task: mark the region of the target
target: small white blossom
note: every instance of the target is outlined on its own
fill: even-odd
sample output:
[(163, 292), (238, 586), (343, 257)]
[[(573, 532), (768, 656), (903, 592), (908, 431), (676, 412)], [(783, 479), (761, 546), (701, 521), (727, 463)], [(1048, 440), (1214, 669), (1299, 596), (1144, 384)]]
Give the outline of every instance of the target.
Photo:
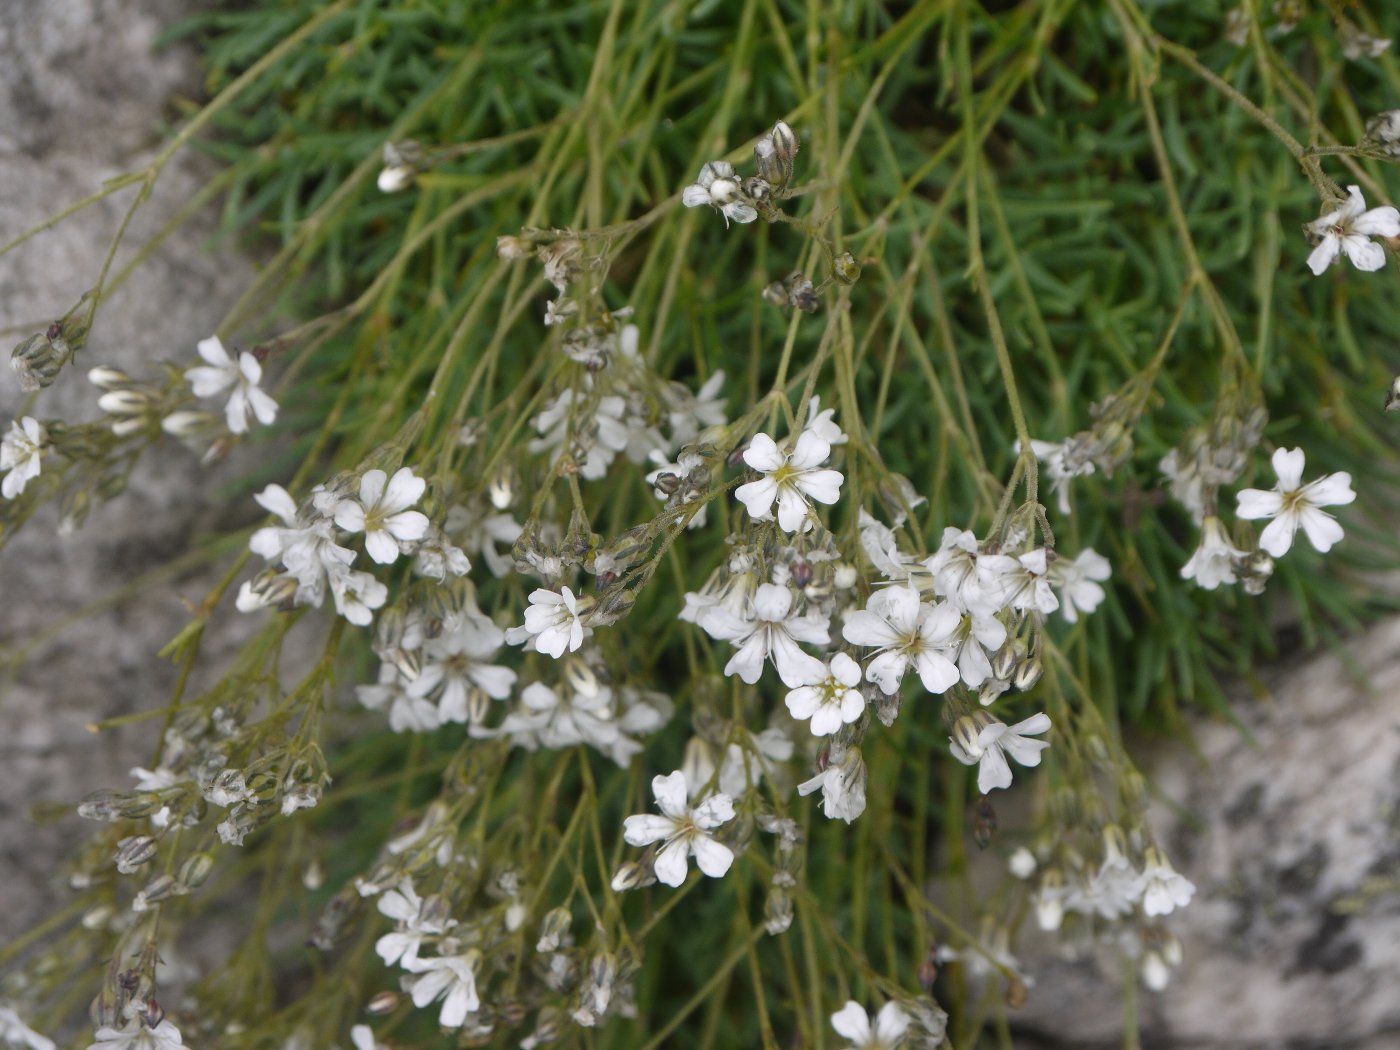
[(1059, 608), (1059, 601), (1052, 589), (1048, 571), (1048, 555), (1042, 546), (1015, 557), (1004, 555), (982, 555), (978, 561), (980, 579), (985, 595), (996, 595), (997, 604), (1021, 612), (1035, 610), (1047, 615)]
[(992, 655), (1006, 643), (1006, 625), (996, 618), (976, 609), (963, 613), (948, 640), (947, 657), (955, 663), (964, 683), (975, 689), (992, 676)]
[(1214, 515), (1204, 518), (1200, 544), (1180, 571), (1181, 578), (1195, 581), (1198, 586), (1206, 590), (1214, 590), (1222, 584), (1233, 584), (1237, 581), (1235, 566), (1238, 560), (1246, 557), (1246, 552), (1233, 546), (1230, 542), (1220, 518)]
[(443, 934), (456, 925), (455, 920), (438, 918), (425, 914), (422, 898), (416, 893), (412, 881), (405, 877), (396, 888), (384, 892), (376, 903), (380, 913), (396, 921), (399, 928), (394, 932), (384, 935), (377, 940), (375, 950), (387, 966), (398, 964), (406, 968), (418, 958), (418, 952), (425, 938)]
[(896, 1002), (888, 1002), (880, 1009), (873, 1022), (864, 1009), (857, 1001), (849, 1000), (842, 1009), (831, 1016), (831, 1024), (838, 1034), (851, 1041), (847, 1050), (895, 1050), (903, 1042), (904, 1036), (910, 1024), (910, 1017)]
[(1296, 530), (1301, 526), (1314, 548), (1322, 553), (1328, 550), (1344, 537), (1343, 529), (1331, 515), (1318, 508), (1326, 506), (1351, 504), (1355, 498), (1350, 473), (1340, 472), (1326, 475), (1306, 485), (1302, 484), (1305, 456), (1303, 449), (1280, 449), (1273, 454), (1272, 463), (1278, 480), (1273, 490), (1246, 489), (1237, 494), (1237, 515), (1245, 519), (1272, 518), (1260, 535), (1259, 547), (1275, 558), (1283, 556), (1292, 546)]
[(1028, 879), (1036, 872), (1038, 864), (1035, 855), (1025, 847), (1018, 847), (1011, 855), (1008, 861), (1008, 868), (1014, 876), (1020, 879)]
[(1173, 869), (1166, 857), (1155, 847), (1149, 847), (1146, 852), (1146, 866), (1141, 875), (1139, 887), (1144, 913), (1149, 917), (1165, 916), (1189, 903), (1195, 892), (1195, 885)]
[(827, 819), (841, 819), (850, 824), (864, 812), (867, 802), (866, 790), (868, 775), (860, 747), (851, 746), (838, 753), (834, 748), (826, 766), (810, 779), (799, 784), (797, 789), (800, 795), (807, 796), (820, 788), (822, 794), (822, 810)]
[[(1062, 514), (1068, 515), (1071, 511), (1069, 499), (1069, 483), (1073, 478), (1095, 474), (1095, 463), (1083, 454), (1084, 450), (1078, 443), (1071, 441), (1056, 443), (1032, 440), (1031, 445), (1032, 452), (1038, 461), (1043, 464), (1050, 479), (1052, 492), (1057, 495), (1057, 509)], [(1013, 447), (1017, 453), (1021, 449), (1017, 441)]]
[(751, 517), (758, 522), (772, 520), (772, 507), (776, 500), (778, 526), (787, 533), (805, 533), (813, 527), (811, 500), (833, 505), (839, 498), (843, 475), (834, 469), (819, 469), (830, 455), (832, 445), (808, 428), (800, 434), (793, 452), (785, 454), (767, 434), (756, 434), (742, 456), (747, 465), (765, 476), (735, 489), (735, 497), (745, 505)]
[(1061, 613), (1069, 623), (1077, 623), (1080, 614), (1092, 613), (1105, 598), (1105, 591), (1100, 584), (1111, 577), (1111, 566), (1107, 559), (1090, 548), (1086, 548), (1073, 559), (1057, 558), (1049, 567), (1049, 577), (1052, 587), (1058, 591)]
[(1367, 210), (1364, 199), (1358, 186), (1348, 186), (1349, 199), (1335, 210), (1327, 213), (1308, 225), (1307, 229), (1310, 234), (1321, 239), (1308, 257), (1307, 264), (1315, 275), (1320, 275), (1342, 255), (1346, 256), (1358, 270), (1377, 271), (1385, 267), (1385, 252), (1382, 246), (1369, 239), (1373, 236), (1391, 238), (1400, 236), (1400, 212), (1395, 207), (1385, 206)]
[(445, 1028), (460, 1028), (481, 1005), (476, 987), (475, 972), (480, 962), (480, 953), (473, 949), (462, 955), (406, 960), (403, 967), (419, 975), (412, 980), (411, 995), (415, 1006), (423, 1008), (439, 999), (443, 1001), (438, 1023)]
[(949, 526), (944, 529), (938, 551), (924, 562), (925, 569), (932, 576), (934, 592), (962, 610), (996, 611), (999, 607), (999, 584), (994, 574), (981, 567), (980, 546), (975, 535), (969, 530), (962, 530)]
[(771, 658), (782, 682), (792, 688), (824, 670), (821, 661), (800, 649), (797, 642), (822, 645), (829, 643), (829, 619), (814, 611), (795, 616), (793, 595), (789, 588), (766, 582), (759, 586), (741, 616), (721, 604), (710, 605), (703, 613), (701, 624), (711, 636), (737, 645), (737, 650), (723, 669), (726, 675), (737, 675), (747, 684), (755, 684), (761, 675), (765, 659)]
[(232, 433), (241, 434), (248, 430), (250, 416), (265, 425), (270, 425), (275, 419), (278, 408), (276, 401), (258, 387), (263, 370), (254, 355), (246, 351), (240, 353), (237, 362), (232, 359), (216, 335), (198, 342), (197, 348), (199, 355), (208, 364), (189, 369), (184, 373), (196, 397), (212, 397), (229, 388), (233, 388), (225, 411), (228, 428)]
[(509, 698), (516, 680), (516, 673), (511, 669), (487, 662), (498, 652), (505, 640), (505, 634), (497, 625), (473, 607), (447, 619), (440, 635), (423, 642), (423, 664), (417, 677), (407, 687), (408, 695), (416, 697), (435, 697), (441, 721), (461, 723), (477, 720), (469, 716), (476, 707), (471, 698), (477, 694), (499, 700)]
[(387, 586), (368, 573), (359, 571), (343, 571), (330, 574), (328, 578), (336, 610), (349, 622), (357, 626), (366, 626), (373, 620), (373, 611), (383, 606), (388, 596)]
[(543, 588), (534, 590), (529, 597), (530, 605), (525, 611), (525, 624), (506, 631), (505, 640), (513, 645), (524, 644), (525, 649), (531, 649), (558, 659), (566, 649), (571, 652), (577, 651), (590, 631), (584, 627), (579, 609), (580, 601), (569, 587), (565, 586), (557, 593)]
[(742, 224), (752, 223), (757, 217), (757, 211), (743, 199), (740, 182), (732, 165), (724, 160), (705, 163), (700, 172), (697, 182), (686, 187), (682, 195), (682, 202), (687, 208), (708, 205), (719, 209), (726, 219), (726, 226), (730, 220)]
[(678, 770), (667, 776), (656, 776), (652, 782), (652, 790), (662, 815), (646, 814), (628, 816), (624, 822), (624, 840), (632, 846), (643, 846), (660, 841), (665, 843), (655, 857), (654, 868), (658, 882), (678, 888), (686, 879), (688, 857), (693, 855), (699, 868), (705, 875), (718, 878), (726, 874), (733, 861), (733, 851), (707, 834), (735, 817), (731, 797), (721, 793), (711, 794), (693, 808), (688, 804), (686, 775)]
[(896, 694), (907, 670), (914, 668), (928, 692), (943, 693), (959, 681), (960, 672), (948, 654), (962, 620), (958, 610), (945, 601), (932, 605), (921, 602), (918, 592), (909, 587), (892, 586), (872, 594), (865, 610), (854, 612), (843, 627), (844, 638), (852, 644), (877, 648), (878, 652), (867, 666), (865, 676), (887, 695)]
[(1362, 31), (1349, 21), (1343, 21), (1339, 27), (1339, 38), (1343, 55), (1346, 59), (1354, 61), (1364, 58), (1377, 58), (1389, 50), (1393, 42), (1390, 38), (1373, 36)]
[(415, 476), (411, 468), (403, 466), (390, 479), (384, 470), (374, 469), (366, 471), (360, 479), (359, 499), (341, 500), (335, 508), (334, 517), (337, 526), (351, 533), (365, 532), (365, 550), (376, 563), (389, 564), (396, 560), (404, 545), (422, 539), (428, 530), (429, 519), (420, 512), (409, 509), (421, 499), (426, 489), (426, 481)]
[(9, 430), (0, 441), (0, 471), (8, 471), (0, 485), (0, 494), (6, 499), (13, 499), (20, 495), (28, 482), (39, 475), (41, 470), (41, 458), (47, 438), (46, 428), (33, 417), (26, 416), (19, 420), (13, 421)]
[(1039, 765), (1042, 751), (1049, 746), (1047, 741), (1031, 739), (1035, 735), (1044, 733), (1052, 727), (1049, 717), (1042, 712), (1012, 726), (991, 719), (984, 711), (959, 719), (949, 740), (951, 752), (956, 759), (966, 765), (978, 765), (978, 789), (984, 795), (995, 789), (1010, 787), (1013, 777), (1007, 761), (1007, 755), (1026, 767)]
[(785, 703), (794, 718), (800, 720), (810, 719), (810, 729), (813, 735), (818, 737), (830, 735), (843, 725), (856, 721), (865, 709), (865, 700), (858, 688), (862, 675), (860, 665), (844, 652), (833, 655), (828, 665), (820, 666), (820, 673), (814, 673), (801, 684), (787, 693)]

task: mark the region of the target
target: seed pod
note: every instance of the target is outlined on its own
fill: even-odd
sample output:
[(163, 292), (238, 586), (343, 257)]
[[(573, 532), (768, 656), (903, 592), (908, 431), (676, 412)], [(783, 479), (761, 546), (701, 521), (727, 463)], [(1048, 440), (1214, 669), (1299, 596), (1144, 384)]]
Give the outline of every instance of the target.
[(133, 874), (139, 868), (154, 858), (158, 848), (158, 842), (150, 836), (142, 835), (126, 837), (119, 842), (119, 847), (115, 860), (118, 872), (122, 874)]

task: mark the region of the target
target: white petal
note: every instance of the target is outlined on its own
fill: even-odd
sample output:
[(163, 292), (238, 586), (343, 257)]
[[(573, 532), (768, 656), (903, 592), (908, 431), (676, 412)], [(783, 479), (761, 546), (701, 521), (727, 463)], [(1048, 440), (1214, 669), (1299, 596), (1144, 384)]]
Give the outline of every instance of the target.
[(232, 360), (224, 348), (218, 336), (212, 336), (198, 342), (197, 351), (201, 358), (213, 366), (224, 368), (232, 364)]
[(899, 636), (887, 621), (873, 612), (862, 610), (853, 613), (843, 626), (843, 637), (851, 644), (884, 648), (898, 644)]
[(682, 200), (683, 205), (687, 208), (710, 204), (710, 195), (706, 188), (697, 184), (691, 184), (683, 189)]
[(287, 491), (280, 485), (272, 484), (253, 496), (255, 501), (265, 509), (281, 518), (288, 525), (295, 525), (296, 509), (296, 504)]
[(371, 559), (380, 564), (390, 564), (396, 560), (400, 552), (398, 544), (390, 533), (382, 529), (375, 529), (367, 533), (365, 539), (365, 548)]
[(393, 514), (384, 520), (384, 528), (395, 537), (402, 541), (415, 541), (423, 538), (427, 533), (430, 523), (428, 518), (420, 512), (408, 510)]
[(387, 474), (381, 469), (372, 469), (365, 472), (361, 479), (360, 486), (360, 502), (367, 509), (376, 507), (380, 502), (386, 486)]
[(413, 507), (424, 494), (426, 487), (426, 480), (415, 476), (411, 468), (403, 467), (397, 471), (389, 481), (382, 503), (384, 511), (391, 514)]
[(839, 501), (840, 489), (844, 479), (842, 473), (834, 469), (808, 470), (797, 479), (797, 487), (810, 498), (818, 502), (829, 505)]
[(657, 775), (652, 782), (652, 790), (660, 809), (669, 817), (679, 819), (685, 816), (688, 810), (687, 802), (688, 790), (685, 774), (678, 770), (668, 775)]
[(809, 519), (810, 504), (790, 484), (779, 488), (777, 500), (778, 506), (777, 518), (780, 529), (789, 533), (804, 533), (810, 530), (812, 523)]
[(829, 443), (808, 428), (800, 434), (790, 460), (791, 465), (801, 470), (808, 471), (821, 465), (830, 455), (831, 447)]
[(1330, 515), (1313, 507), (1306, 507), (1301, 510), (1300, 516), (1303, 529), (1313, 547), (1320, 552), (1326, 552), (1344, 537), (1344, 531), (1341, 525)]
[(1373, 272), (1383, 269), (1386, 261), (1385, 252), (1381, 245), (1358, 235), (1350, 235), (1343, 238), (1341, 248), (1356, 268), (1365, 272)]
[(991, 790), (1008, 788), (1012, 782), (1012, 774), (1004, 756), (999, 748), (994, 748), (984, 753), (979, 763), (978, 780), (979, 791), (983, 794), (988, 794)]
[(766, 582), (758, 587), (753, 600), (753, 607), (757, 619), (765, 621), (778, 622), (786, 620), (792, 605), (792, 593), (786, 587)]
[(1400, 236), (1400, 211), (1393, 207), (1385, 206), (1372, 209), (1357, 217), (1350, 228), (1356, 233), (1371, 236), (1393, 237)]
[(872, 1035), (869, 1019), (863, 1007), (852, 999), (843, 1008), (831, 1017), (832, 1026), (839, 1035), (859, 1045), (867, 1044), (871, 1041)]
[(1248, 520), (1278, 516), (1282, 508), (1282, 498), (1279, 492), (1254, 489), (1246, 489), (1237, 494), (1237, 516)]
[(675, 830), (675, 822), (667, 817), (653, 814), (642, 814), (627, 817), (624, 821), (624, 841), (633, 846), (643, 846), (668, 838)]
[(1351, 486), (1351, 475), (1346, 472), (1337, 472), (1318, 479), (1304, 487), (1302, 491), (1307, 503), (1314, 507), (1351, 504), (1357, 495)]
[(903, 1009), (895, 1002), (888, 1002), (878, 1013), (875, 1025), (875, 1037), (889, 1046), (893, 1046), (904, 1034), (910, 1024), (910, 1019)]
[(753, 469), (767, 473), (776, 471), (786, 464), (787, 459), (770, 436), (759, 432), (753, 438), (743, 455), (744, 462)]
[(685, 841), (677, 839), (664, 846), (657, 855), (654, 862), (654, 871), (659, 882), (672, 887), (680, 887), (686, 880), (688, 851)]
[(729, 870), (734, 858), (732, 850), (708, 836), (697, 836), (691, 844), (699, 869), (706, 875), (712, 877), (722, 877)]
[(955, 664), (940, 654), (926, 651), (919, 654), (915, 661), (915, 667), (925, 688), (931, 693), (940, 694), (959, 682), (961, 676)]
[(778, 495), (778, 484), (770, 477), (766, 477), (740, 486), (734, 492), (735, 497), (744, 504), (750, 515), (755, 521), (763, 521), (771, 519), (771, 505)]
[(1336, 260), (1341, 248), (1340, 239), (1334, 234), (1328, 232), (1307, 257), (1307, 265), (1314, 274), (1320, 276)]
[(1291, 548), (1298, 523), (1298, 514), (1289, 512), (1281, 514), (1273, 519), (1260, 535), (1259, 547), (1275, 558), (1283, 557)]

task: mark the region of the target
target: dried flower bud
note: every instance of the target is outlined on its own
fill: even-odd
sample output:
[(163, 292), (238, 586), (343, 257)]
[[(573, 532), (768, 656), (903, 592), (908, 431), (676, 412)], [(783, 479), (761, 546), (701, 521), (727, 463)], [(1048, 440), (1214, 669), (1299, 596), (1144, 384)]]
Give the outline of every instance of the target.
[(497, 256), (504, 261), (517, 261), (528, 257), (530, 253), (525, 243), (519, 237), (511, 235), (505, 235), (497, 237)]
[(64, 337), (61, 325), (56, 324), (46, 333), (36, 333), (25, 340), (12, 351), (11, 363), (22, 389), (28, 392), (33, 392), (51, 385), (68, 361), (73, 351)]
[(1028, 991), (1023, 979), (1013, 975), (1008, 978), (1005, 994), (1005, 1000), (1008, 1007), (1012, 1009), (1018, 1009), (1025, 1005), (1028, 997)]
[(123, 837), (118, 844), (119, 848), (115, 858), (116, 867), (119, 873), (129, 875), (154, 858), (158, 848), (158, 842), (149, 835)]
[(785, 888), (775, 885), (770, 890), (765, 900), (764, 915), (764, 926), (767, 933), (774, 936), (786, 932), (790, 927), (794, 917), (794, 907), (791, 895)]
[(1364, 141), (1382, 146), (1393, 146), (1400, 143), (1400, 109), (1394, 109), (1377, 114), (1366, 120)]
[(1384, 406), (1384, 410), (1388, 412), (1400, 409), (1400, 376), (1396, 376), (1387, 394)]
[(560, 906), (549, 911), (541, 922), (539, 938), (536, 945), (536, 951), (547, 954), (556, 951), (567, 939), (572, 922), (572, 914), (568, 908)]
[(132, 911), (140, 913), (146, 911), (152, 905), (184, 892), (173, 877), (169, 875), (161, 875), (156, 878), (146, 885), (134, 898), (131, 905)]
[(974, 840), (980, 849), (985, 849), (990, 845), (992, 837), (998, 826), (995, 809), (988, 796), (984, 794), (979, 796), (974, 805)]
[(840, 283), (850, 286), (856, 283), (861, 276), (862, 268), (851, 253), (847, 251), (840, 254), (833, 261), (833, 274)]

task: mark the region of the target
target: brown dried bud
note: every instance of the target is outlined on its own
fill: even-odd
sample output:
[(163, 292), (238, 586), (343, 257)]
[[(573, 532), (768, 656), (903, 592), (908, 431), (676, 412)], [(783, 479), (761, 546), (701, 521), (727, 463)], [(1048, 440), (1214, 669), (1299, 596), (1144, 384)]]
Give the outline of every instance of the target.
[(850, 252), (843, 252), (833, 260), (833, 274), (841, 283), (849, 286), (855, 284), (861, 276), (862, 268)]
[(980, 849), (986, 849), (990, 844), (993, 834), (996, 830), (998, 825), (995, 809), (988, 796), (984, 794), (979, 796), (974, 805), (974, 840)]

